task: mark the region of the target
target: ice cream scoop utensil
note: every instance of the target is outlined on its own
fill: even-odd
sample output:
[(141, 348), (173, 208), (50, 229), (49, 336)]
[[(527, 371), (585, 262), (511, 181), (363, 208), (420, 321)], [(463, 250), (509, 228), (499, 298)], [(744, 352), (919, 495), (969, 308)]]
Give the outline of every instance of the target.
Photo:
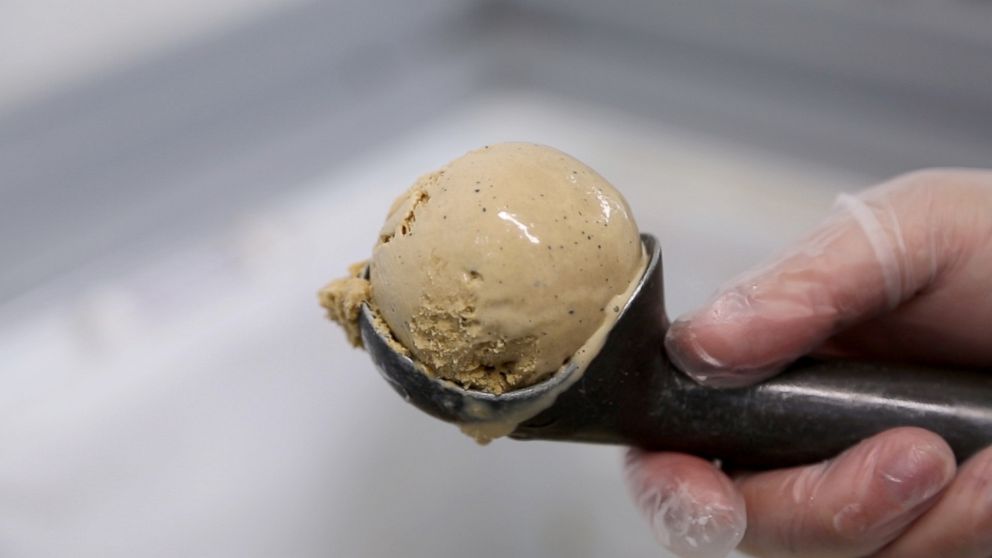
[[(650, 260), (641, 281), (608, 334), (606, 342), (586, 370), (543, 411), (517, 425), (510, 436), (516, 439), (576, 441), (628, 445), (653, 450), (682, 451), (746, 468), (780, 467), (823, 460), (880, 431), (899, 426), (919, 426), (935, 432), (946, 438), (960, 460), (992, 443), (992, 373), (864, 362), (801, 360), (773, 379), (748, 388), (720, 389), (701, 387), (676, 369), (666, 355), (662, 343), (668, 324), (664, 305), (660, 246), (653, 236), (641, 235)], [(439, 419), (456, 423), (472, 423), (484, 418), (510, 417), (562, 387), (577, 370), (568, 365), (544, 383), (498, 395), (463, 389), (454, 384), (427, 376), (407, 357), (393, 349), (390, 341), (375, 326), (367, 307), (360, 318), (363, 342), (384, 378), (409, 402)]]

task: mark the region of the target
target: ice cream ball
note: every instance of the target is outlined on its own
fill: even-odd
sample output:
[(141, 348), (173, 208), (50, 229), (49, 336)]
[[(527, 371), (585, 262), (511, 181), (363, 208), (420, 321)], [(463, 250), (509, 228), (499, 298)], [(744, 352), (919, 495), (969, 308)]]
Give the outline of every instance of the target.
[(467, 388), (498, 394), (538, 383), (555, 373), (592, 334), (621, 309), (610, 301), (637, 279), (645, 260), (637, 226), (626, 200), (606, 179), (578, 160), (554, 148), (528, 143), (502, 143), (479, 148), (418, 179), (390, 208), (369, 263), (370, 301), (395, 338), (429, 373)]

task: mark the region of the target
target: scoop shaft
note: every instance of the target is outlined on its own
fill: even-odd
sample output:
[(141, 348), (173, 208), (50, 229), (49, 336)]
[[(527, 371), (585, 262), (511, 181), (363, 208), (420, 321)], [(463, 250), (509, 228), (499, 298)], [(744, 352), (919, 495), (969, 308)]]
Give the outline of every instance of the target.
[[(850, 362), (802, 360), (776, 378), (750, 388), (720, 390), (703, 387), (666, 371), (642, 382), (632, 382), (628, 396), (617, 395), (615, 420), (557, 420), (550, 416), (539, 416), (517, 431), (530, 438), (563, 439), (622, 444), (657, 450), (680, 451), (720, 460), (735, 467), (756, 468), (779, 467), (813, 462), (831, 457), (866, 438), (890, 428), (912, 425), (930, 430), (945, 438), (961, 461), (992, 442), (992, 374), (970, 371), (934, 369)], [(567, 393), (552, 412), (581, 401), (566, 401)], [(581, 417), (581, 413), (568, 411), (568, 417)]]

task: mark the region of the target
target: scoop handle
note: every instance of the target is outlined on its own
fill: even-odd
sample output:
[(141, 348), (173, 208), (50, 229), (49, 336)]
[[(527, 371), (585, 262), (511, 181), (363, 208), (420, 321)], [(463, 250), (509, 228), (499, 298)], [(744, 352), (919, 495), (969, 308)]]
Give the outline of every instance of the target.
[(818, 361), (809, 359), (798, 362), (780, 376), (750, 388), (719, 390), (698, 386), (680, 374), (670, 382), (651, 383), (656, 397), (645, 397), (642, 404), (653, 406), (639, 424), (627, 417), (617, 425), (639, 447), (676, 449), (723, 460), (741, 466), (770, 467), (807, 463), (829, 458), (861, 440), (888, 429), (901, 426), (916, 426), (941, 434), (961, 460), (992, 444), (992, 373), (844, 361)]
[[(780, 375), (755, 386), (732, 389), (719, 389), (700, 386), (675, 369), (662, 353), (645, 364), (652, 371), (618, 370), (612, 386), (595, 377), (581, 390), (570, 390), (550, 409), (519, 428), (514, 437), (572, 440), (621, 444), (653, 450), (679, 451), (720, 460), (732, 467), (762, 469), (809, 463), (827, 459), (868, 437), (894, 427), (913, 426), (924, 428), (944, 437), (960, 461), (992, 443), (992, 371), (960, 370), (845, 361), (800, 360)], [(595, 397), (604, 396), (597, 405)]]

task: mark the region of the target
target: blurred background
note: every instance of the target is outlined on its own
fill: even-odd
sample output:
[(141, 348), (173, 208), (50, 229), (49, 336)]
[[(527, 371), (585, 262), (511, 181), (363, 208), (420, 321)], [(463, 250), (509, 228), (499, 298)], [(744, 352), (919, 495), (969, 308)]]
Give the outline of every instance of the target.
[(722, 283), (800, 235), (827, 211), (836, 195), (921, 166), (992, 165), (992, 3), (969, 0), (892, 2), (741, 0), (731, 2), (548, 0), (356, 0), (182, 0), (137, 3), (120, 0), (6, 0), (0, 22), (0, 329), (0, 554), (6, 557), (119, 556), (406, 556), (664, 556), (624, 493), (618, 448), (500, 440), (485, 448), (406, 405), (380, 380), (366, 355), (350, 348), (316, 305), (315, 290), (368, 254), (389, 203), (419, 175), (481, 144), (516, 139), (552, 144), (591, 164), (625, 193), (643, 230), (663, 241), (668, 312), (676, 315), (700, 303)]

